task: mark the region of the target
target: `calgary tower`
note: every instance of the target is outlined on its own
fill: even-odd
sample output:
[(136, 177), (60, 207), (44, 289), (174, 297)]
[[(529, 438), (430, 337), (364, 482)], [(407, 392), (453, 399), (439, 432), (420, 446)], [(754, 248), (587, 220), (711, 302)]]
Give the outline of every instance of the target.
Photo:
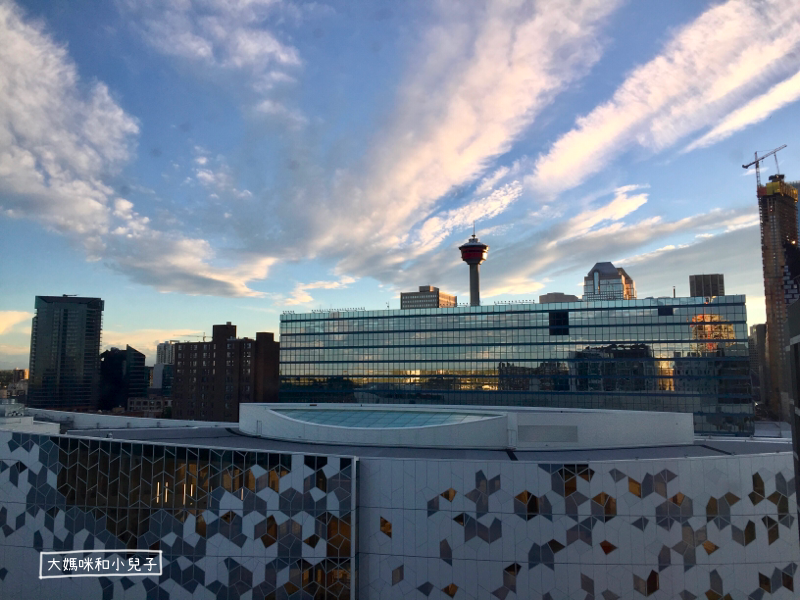
[(470, 268), (470, 306), (480, 306), (480, 299), (479, 266), (486, 260), (488, 252), (489, 246), (480, 242), (473, 228), (473, 233), (470, 239), (458, 248), (461, 252), (462, 260), (468, 264)]

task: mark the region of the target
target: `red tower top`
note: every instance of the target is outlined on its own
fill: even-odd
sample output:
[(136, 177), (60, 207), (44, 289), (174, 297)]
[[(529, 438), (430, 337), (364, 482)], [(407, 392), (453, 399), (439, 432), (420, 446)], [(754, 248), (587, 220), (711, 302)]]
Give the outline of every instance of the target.
[(474, 232), (469, 241), (459, 247), (463, 261), (470, 265), (480, 265), (486, 260), (488, 252), (489, 246), (480, 242)]

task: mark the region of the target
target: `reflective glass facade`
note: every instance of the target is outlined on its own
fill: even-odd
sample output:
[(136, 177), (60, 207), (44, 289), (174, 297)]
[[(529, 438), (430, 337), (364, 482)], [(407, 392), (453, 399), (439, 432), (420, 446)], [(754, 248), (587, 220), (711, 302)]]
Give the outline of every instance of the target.
[(36, 315), (32, 322), (29, 387), (27, 403), (30, 407), (75, 410), (96, 410), (98, 406), (100, 386), (100, 344), (104, 304), (103, 299), (65, 296), (37, 296), (35, 300)]
[(437, 309), (286, 314), (281, 317), (281, 402), (349, 402), (504, 405), (675, 411), (694, 413), (696, 432), (751, 434), (753, 407), (750, 391), (745, 296), (716, 297), (706, 305), (704, 298), (674, 298), (542, 304), (519, 304)]

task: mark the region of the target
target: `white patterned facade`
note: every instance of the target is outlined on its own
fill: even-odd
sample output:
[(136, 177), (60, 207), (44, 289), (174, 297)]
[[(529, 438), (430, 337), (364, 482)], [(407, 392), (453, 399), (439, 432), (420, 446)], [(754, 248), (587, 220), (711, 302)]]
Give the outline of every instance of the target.
[[(0, 430), (0, 598), (179, 599), (411, 598), (587, 600), (653, 599), (795, 599), (800, 549), (792, 455), (789, 444), (762, 441), (702, 440), (673, 445), (624, 447), (624, 432), (618, 448), (538, 450), (470, 448), (466, 438), (459, 449), (414, 447), (412, 431), (407, 447), (337, 446), (248, 436), (221, 428), (83, 430), (65, 435), (40, 435)], [(38, 579), (39, 551), (156, 547), (163, 551), (164, 569), (162, 576)], [(114, 454), (146, 457), (154, 466), (147, 485), (177, 489), (190, 480), (179, 464), (221, 464), (202, 498), (193, 487), (188, 504), (177, 493), (168, 505), (159, 504), (153, 491), (146, 501), (129, 490), (112, 497)], [(138, 520), (130, 519), (132, 507), (139, 506)]]

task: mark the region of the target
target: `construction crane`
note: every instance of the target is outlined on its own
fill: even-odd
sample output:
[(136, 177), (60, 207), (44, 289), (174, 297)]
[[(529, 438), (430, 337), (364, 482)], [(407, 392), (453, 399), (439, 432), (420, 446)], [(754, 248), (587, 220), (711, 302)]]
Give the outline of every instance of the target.
[(771, 155), (774, 156), (776, 164), (776, 175), (780, 175), (777, 156), (777, 152), (787, 147), (787, 145), (785, 144), (759, 157), (757, 152), (755, 152), (755, 160), (748, 164), (741, 166), (745, 169), (748, 169), (755, 164), (757, 180), (757, 189), (762, 187), (760, 175), (760, 162)]

